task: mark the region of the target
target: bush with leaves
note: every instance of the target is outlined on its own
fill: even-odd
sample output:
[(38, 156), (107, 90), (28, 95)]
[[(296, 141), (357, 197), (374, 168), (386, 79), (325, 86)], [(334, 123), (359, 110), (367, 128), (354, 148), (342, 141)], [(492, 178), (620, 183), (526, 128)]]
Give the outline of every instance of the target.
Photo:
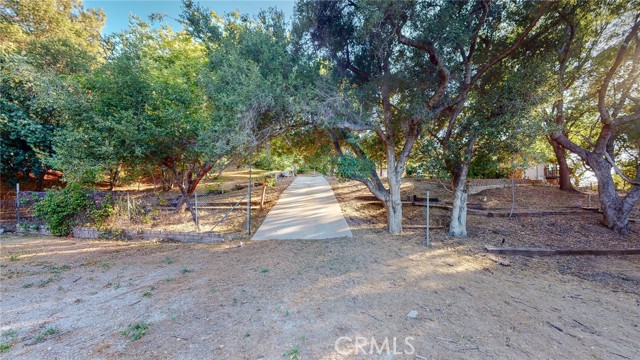
[(108, 194), (104, 199), (96, 204), (92, 203), (89, 211), (89, 215), (95, 226), (99, 229), (103, 229), (107, 228), (107, 224), (109, 219), (116, 214), (115, 201), (112, 195)]
[(370, 177), (372, 171), (375, 171), (375, 166), (371, 161), (362, 159), (346, 154), (344, 156), (335, 159), (335, 163), (337, 171), (336, 175), (342, 179), (356, 179), (354, 180), (366, 179)]
[(71, 183), (62, 189), (59, 188), (47, 191), (45, 198), (35, 206), (35, 213), (38, 218), (44, 221), (53, 235), (62, 236), (69, 234), (83, 214), (94, 207), (93, 203), (90, 198), (88, 189), (77, 183)]

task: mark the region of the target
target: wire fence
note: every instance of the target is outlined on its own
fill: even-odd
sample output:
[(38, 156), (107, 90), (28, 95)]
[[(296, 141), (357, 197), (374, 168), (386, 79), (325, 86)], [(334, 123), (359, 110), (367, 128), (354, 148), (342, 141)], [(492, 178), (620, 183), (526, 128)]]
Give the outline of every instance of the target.
[[(228, 233), (246, 233), (248, 226), (248, 182), (242, 183), (237, 182), (232, 185), (217, 184), (204, 187), (199, 194), (194, 194), (190, 198), (198, 226), (194, 222), (190, 211), (184, 211), (181, 194), (174, 192), (165, 192), (154, 189), (146, 191), (90, 191), (88, 195), (96, 209), (108, 200), (112, 208), (109, 218), (99, 226), (115, 229), (130, 230), (192, 231)], [(3, 191), (0, 197), (0, 225), (4, 230), (14, 231), (39, 229), (45, 223), (35, 215), (35, 205), (45, 197), (48, 192), (22, 191), (18, 187), (11, 191)], [(258, 216), (266, 216), (266, 211), (261, 211), (266, 201), (275, 201), (286, 185), (281, 182), (271, 182), (263, 176), (253, 180), (250, 209)], [(90, 210), (80, 218), (79, 226), (93, 226)], [(251, 221), (252, 227), (255, 221)]]

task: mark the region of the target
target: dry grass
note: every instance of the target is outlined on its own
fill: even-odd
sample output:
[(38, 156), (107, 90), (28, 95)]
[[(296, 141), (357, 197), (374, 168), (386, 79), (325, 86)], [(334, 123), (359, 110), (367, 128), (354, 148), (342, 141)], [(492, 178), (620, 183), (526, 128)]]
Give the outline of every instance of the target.
[[(248, 181), (248, 170), (224, 173), (218, 181), (208, 180), (202, 182), (197, 189), (199, 205), (198, 214), (201, 231), (213, 231), (217, 233), (242, 233), (246, 231), (247, 209), (247, 189), (231, 190), (237, 185), (246, 185)], [(183, 232), (197, 230), (190, 212), (186, 211), (178, 213), (171, 204), (175, 203), (180, 196), (179, 191), (173, 190), (168, 192), (130, 191), (129, 202), (133, 210), (129, 210), (126, 197), (122, 195), (118, 204), (118, 214), (109, 221), (110, 226), (119, 229), (147, 229)], [(284, 190), (294, 178), (285, 178), (280, 180), (273, 186), (268, 186), (265, 195), (264, 207), (260, 209), (262, 186), (254, 186), (251, 193), (252, 201), (252, 232), (255, 232)], [(260, 181), (263, 176), (271, 173), (260, 170), (253, 173), (254, 181)], [(222, 194), (209, 193), (212, 190), (220, 190), (222, 182), (226, 191)], [(117, 189), (118, 193), (123, 189)]]

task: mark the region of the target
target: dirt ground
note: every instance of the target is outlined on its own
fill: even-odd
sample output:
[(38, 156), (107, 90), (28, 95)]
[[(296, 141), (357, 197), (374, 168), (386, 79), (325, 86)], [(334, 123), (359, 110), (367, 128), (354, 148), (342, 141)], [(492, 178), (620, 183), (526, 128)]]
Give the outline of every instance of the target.
[[(382, 206), (373, 202), (365, 204), (357, 197), (369, 195), (359, 184), (332, 181), (335, 191), (354, 233), (354, 238), (300, 241), (237, 241), (212, 245), (142, 242), (94, 241), (64, 238), (4, 236), (0, 238), (0, 272), (1, 276), (0, 343), (10, 347), (0, 358), (93, 359), (134, 358), (180, 359), (199, 358), (226, 359), (543, 359), (640, 359), (640, 259), (633, 257), (526, 258), (506, 257), (511, 266), (501, 266), (481, 250), (484, 243), (512, 246), (597, 246), (640, 247), (639, 225), (633, 224), (631, 235), (622, 239), (598, 225), (598, 215), (510, 219), (469, 216), (469, 238), (460, 241), (447, 236), (443, 230), (432, 231), (432, 248), (424, 248), (424, 230), (393, 237), (383, 232)], [(585, 197), (579, 193), (566, 195), (548, 187), (523, 189), (519, 209), (554, 200), (557, 206), (572, 206)], [(508, 190), (499, 189), (472, 196), (471, 204), (483, 201), (498, 209), (510, 201)], [(139, 340), (130, 340), (120, 333), (140, 321), (149, 325)], [(405, 223), (424, 222), (424, 208), (407, 205)], [(408, 181), (407, 194), (431, 186), (446, 201), (447, 190), (437, 190), (435, 184)], [(447, 217), (434, 209), (434, 222), (443, 221)]]
[[(516, 187), (516, 199), (515, 212), (537, 212), (546, 211), (567, 212), (567, 215), (557, 215), (508, 218), (479, 216), (470, 213), (467, 220), (469, 237), (465, 241), (466, 245), (480, 253), (485, 244), (497, 246), (512, 247), (599, 249), (640, 248), (640, 223), (630, 223), (631, 233), (624, 237), (607, 229), (600, 224), (601, 214), (579, 209), (589, 205), (589, 194), (591, 194), (591, 207), (599, 207), (596, 192), (563, 192), (552, 186)], [(552, 267), (558, 272), (596, 281), (616, 289), (640, 295), (640, 256), (614, 257), (577, 256), (573, 257), (531, 258), (517, 256), (508, 258), (526, 267), (536, 263), (544, 263)], [(386, 215), (382, 202), (362, 200), (371, 198), (371, 193), (362, 185), (354, 181), (339, 181), (331, 179), (333, 188), (352, 231), (359, 234), (384, 234)], [(512, 195), (510, 188), (485, 190), (478, 194), (469, 196), (469, 207), (506, 213), (510, 211)], [(436, 197), (442, 202), (451, 202), (454, 196), (441, 183), (412, 179), (404, 179), (402, 187), (403, 196), (415, 194), (424, 197), (428, 188), (432, 197)], [(432, 230), (431, 237), (436, 242), (446, 242), (454, 240), (445, 234), (451, 212), (445, 209), (431, 208), (431, 225), (440, 225), (445, 229)], [(403, 209), (403, 224), (425, 225), (426, 221), (425, 207), (404, 204)], [(404, 230), (416, 237), (425, 238), (425, 230)], [(631, 217), (640, 218), (640, 205), (636, 205)]]

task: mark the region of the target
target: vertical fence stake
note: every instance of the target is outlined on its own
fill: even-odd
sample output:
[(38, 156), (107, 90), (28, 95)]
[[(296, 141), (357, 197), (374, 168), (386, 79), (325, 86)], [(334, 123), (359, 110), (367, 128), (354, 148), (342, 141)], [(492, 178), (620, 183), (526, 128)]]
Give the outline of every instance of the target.
[(247, 234), (250, 238), (251, 234), (251, 201), (252, 179), (252, 164), (250, 159), (249, 166), (249, 180), (248, 191), (247, 212)]
[(131, 213), (130, 215), (131, 210), (131, 206), (129, 192), (127, 192), (127, 208), (128, 220), (130, 223), (131, 219)]
[(16, 226), (16, 230), (20, 229), (19, 228), (20, 222), (20, 201), (19, 197), (20, 193), (20, 188), (19, 183), (16, 183), (16, 220), (17, 218)]
[(195, 208), (196, 226), (198, 233), (199, 231), (199, 225), (198, 208), (198, 199), (197, 192), (194, 191), (195, 199)]
[(426, 247), (430, 247), (430, 212), (430, 191), (428, 190), (427, 189), (426, 200)]

